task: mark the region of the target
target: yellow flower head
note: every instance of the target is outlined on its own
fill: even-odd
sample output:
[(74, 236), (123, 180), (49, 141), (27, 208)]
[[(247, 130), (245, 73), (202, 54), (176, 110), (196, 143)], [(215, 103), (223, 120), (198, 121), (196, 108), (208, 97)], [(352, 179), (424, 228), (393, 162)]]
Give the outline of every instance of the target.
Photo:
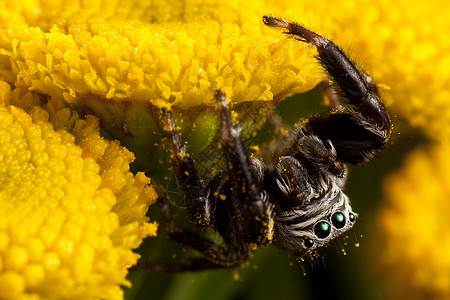
[(448, 198), (450, 191), (450, 145), (436, 145), (429, 149), (415, 150), (408, 158), (402, 170), (392, 175), (385, 180), (386, 203), (381, 207), (373, 232), (375, 236), (371, 249), (375, 250), (369, 255), (372, 267), (382, 282), (391, 299), (450, 299), (450, 235), (447, 229), (450, 209)]
[[(122, 294), (120, 285), (126, 284), (127, 268), (135, 263), (139, 256), (130, 250), (139, 246), (144, 236), (155, 235), (156, 225), (146, 223), (145, 213), (151, 201), (155, 200), (154, 191), (147, 186), (150, 181), (142, 173), (134, 177), (129, 171), (128, 163), (134, 159), (133, 155), (117, 143), (104, 140), (99, 136), (97, 119), (93, 117), (81, 120), (69, 110), (50, 100), (46, 110), (32, 103), (39, 104), (39, 95), (18, 89), (11, 91), (8, 84), (0, 81), (1, 103), (18, 105), (0, 106), (0, 299), (14, 299), (26, 297), (61, 298), (97, 298), (120, 299)], [(56, 124), (65, 124), (72, 133), (53, 125), (49, 120)], [(16, 106), (28, 107), (28, 112)]]
[(280, 37), (280, 33), (266, 28), (260, 18), (273, 7), (263, 1), (252, 1), (245, 4), (234, 1), (224, 3), (200, 1), (186, 5), (180, 2), (155, 1), (149, 2), (128, 0), (124, 1), (91, 1), (88, 6), (81, 7), (77, 1), (55, 1), (48, 5), (31, 1), (26, 8), (36, 14), (24, 14), (23, 20), (3, 29), (4, 39), (0, 43), (3, 53), (10, 61), (5, 63), (11, 71), (7, 74), (11, 81), (28, 87), (32, 90), (62, 98), (69, 102), (81, 101), (84, 96), (97, 96), (103, 99), (141, 101), (147, 101), (159, 106), (182, 103), (186, 106), (212, 102), (215, 89), (221, 89), (237, 102), (246, 101), (280, 99), (291, 93), (309, 90), (318, 82), (321, 72), (305, 58), (309, 55), (294, 42), (284, 47), (273, 42)]

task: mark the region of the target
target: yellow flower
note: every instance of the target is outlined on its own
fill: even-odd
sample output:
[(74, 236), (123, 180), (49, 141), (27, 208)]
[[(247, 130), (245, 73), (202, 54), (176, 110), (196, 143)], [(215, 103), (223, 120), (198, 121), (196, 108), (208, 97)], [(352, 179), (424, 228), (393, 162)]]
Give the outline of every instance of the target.
[(377, 221), (372, 231), (374, 236), (370, 256), (372, 267), (382, 282), (391, 299), (450, 299), (450, 235), (448, 231), (448, 224), (450, 205), (448, 198), (450, 191), (450, 144), (439, 145), (437, 144), (430, 148), (416, 150), (410, 154), (402, 169), (389, 177), (384, 181), (386, 200), (378, 212)]
[[(291, 43), (285, 48), (273, 43), (280, 36), (279, 32), (266, 28), (260, 19), (272, 6), (267, 7), (265, 1), (252, 1), (245, 4), (237, 2), (195, 2), (185, 5), (181, 3), (163, 1), (147, 2), (129, 1), (94, 1), (80, 8), (78, 1), (55, 1), (48, 5), (30, 1), (26, 9), (37, 13), (23, 14), (23, 20), (4, 27), (1, 31), (4, 38), (0, 43), (1, 53), (9, 58), (10, 70), (7, 75), (10, 82), (26, 86), (35, 91), (62, 98), (69, 102), (81, 101), (85, 95), (115, 100), (147, 101), (162, 107), (170, 103), (182, 103), (187, 106), (211, 102), (215, 90), (220, 88), (236, 101), (270, 100), (310, 89), (319, 81), (320, 70), (310, 63), (306, 64), (308, 53), (300, 51), (298, 45)], [(11, 20), (5, 17), (3, 22)]]
[[(146, 222), (145, 214), (150, 203), (156, 199), (148, 178), (141, 174), (134, 176), (129, 171), (129, 164), (134, 158), (133, 154), (119, 146), (118, 142), (107, 141), (99, 136), (97, 118), (88, 116), (85, 121), (56, 101), (50, 101), (46, 106), (47, 110), (35, 105), (40, 103), (39, 95), (22, 89), (11, 90), (8, 84), (2, 81), (0, 87), (0, 122), (0, 299), (37, 298), (93, 298), (122, 299), (121, 285), (126, 284), (127, 268), (135, 263), (139, 256), (130, 250), (138, 247), (144, 237), (155, 234), (156, 224)], [(57, 127), (66, 127), (66, 131)]]

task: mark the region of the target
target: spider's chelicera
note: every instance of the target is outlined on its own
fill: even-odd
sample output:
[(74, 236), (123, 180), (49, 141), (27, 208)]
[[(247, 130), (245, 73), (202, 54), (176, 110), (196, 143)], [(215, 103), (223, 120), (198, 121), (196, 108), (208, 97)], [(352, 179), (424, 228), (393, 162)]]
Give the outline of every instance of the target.
[(280, 248), (300, 256), (325, 245), (351, 228), (355, 222), (357, 215), (352, 210), (349, 199), (343, 191), (347, 173), (345, 164), (361, 164), (367, 162), (390, 138), (392, 126), (389, 116), (372, 79), (337, 46), (330, 40), (298, 24), (269, 16), (263, 16), (264, 24), (281, 29), (298, 40), (316, 46), (318, 53), (317, 58), (333, 82), (327, 89), (336, 89), (338, 93), (330, 93), (330, 103), (332, 111), (315, 116), (297, 125), (287, 141), (278, 145), (271, 153), (272, 162), (263, 161), (251, 155), (240, 136), (240, 126), (233, 122), (225, 94), (220, 91), (216, 93), (217, 108), (220, 116), (222, 148), (226, 162), (224, 170), (205, 183), (199, 178), (191, 157), (186, 151), (175, 125), (170, 111), (163, 111), (163, 119), (171, 148), (174, 170), (185, 194), (185, 201), (190, 220), (197, 225), (204, 227), (213, 226), (223, 237), (224, 245), (220, 245), (176, 225), (167, 198), (160, 197), (160, 202), (168, 233), (175, 240), (188, 245), (203, 254), (204, 258), (193, 260), (182, 268), (199, 269), (219, 266), (226, 267), (238, 266), (247, 260), (255, 245), (274, 244)]

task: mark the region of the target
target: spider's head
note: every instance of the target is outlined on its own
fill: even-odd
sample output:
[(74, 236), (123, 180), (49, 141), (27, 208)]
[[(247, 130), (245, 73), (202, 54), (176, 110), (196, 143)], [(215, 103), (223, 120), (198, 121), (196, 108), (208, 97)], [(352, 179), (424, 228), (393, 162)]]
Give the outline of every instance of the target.
[(274, 243), (280, 248), (299, 255), (318, 249), (326, 245), (353, 227), (357, 216), (352, 210), (348, 196), (344, 194), (340, 187), (335, 182), (329, 186), (327, 191), (316, 197), (311, 198), (302, 205), (294, 208), (286, 209), (282, 209), (276, 212), (275, 223), (275, 239)]

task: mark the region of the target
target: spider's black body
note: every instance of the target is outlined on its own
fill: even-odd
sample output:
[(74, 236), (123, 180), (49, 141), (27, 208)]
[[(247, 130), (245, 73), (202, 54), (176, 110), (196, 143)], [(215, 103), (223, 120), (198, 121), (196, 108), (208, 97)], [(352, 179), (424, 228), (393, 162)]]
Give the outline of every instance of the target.
[(167, 199), (162, 196), (160, 200), (168, 231), (172, 238), (193, 247), (205, 256), (205, 260), (192, 261), (186, 268), (230, 267), (239, 265), (246, 261), (254, 246), (271, 243), (294, 254), (301, 255), (323, 246), (352, 227), (357, 215), (352, 211), (348, 197), (342, 191), (346, 178), (346, 163), (361, 164), (373, 157), (374, 152), (387, 142), (391, 133), (391, 122), (385, 107), (379, 98), (376, 86), (370, 77), (350, 59), (331, 41), (297, 24), (265, 15), (263, 21), (266, 25), (283, 29), (298, 40), (314, 45), (318, 51), (318, 59), (334, 83), (330, 88), (336, 87), (343, 97), (331, 97), (331, 105), (334, 111), (315, 116), (297, 126), (288, 139), (271, 151), (272, 162), (267, 162), (251, 156), (240, 137), (240, 129), (237, 124), (233, 124), (226, 97), (221, 91), (217, 91), (216, 97), (221, 123), (222, 147), (226, 162), (226, 168), (209, 182), (205, 183), (199, 178), (192, 160), (186, 152), (176, 128), (170, 111), (164, 111), (163, 116), (171, 147), (174, 169), (185, 193), (186, 207), (192, 222), (203, 227), (214, 226), (223, 237), (225, 243), (223, 247), (178, 227), (174, 222)]

